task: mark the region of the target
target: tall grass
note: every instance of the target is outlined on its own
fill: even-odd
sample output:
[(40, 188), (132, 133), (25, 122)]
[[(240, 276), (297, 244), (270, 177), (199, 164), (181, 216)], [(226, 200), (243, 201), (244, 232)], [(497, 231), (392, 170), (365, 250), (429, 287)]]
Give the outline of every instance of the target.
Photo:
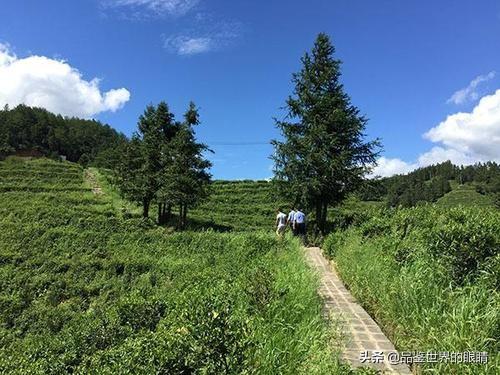
[(381, 325), (399, 350), (412, 351), (489, 352), (489, 361), (488, 365), (439, 363), (419, 365), (419, 370), (423, 373), (450, 374), (497, 374), (500, 367), (499, 349), (500, 331), (500, 297), (498, 292), (500, 271), (500, 215), (498, 211), (460, 208), (445, 210), (429, 206), (378, 215), (354, 228), (331, 235), (325, 242), (325, 249), (335, 261), (340, 274), (352, 292)]

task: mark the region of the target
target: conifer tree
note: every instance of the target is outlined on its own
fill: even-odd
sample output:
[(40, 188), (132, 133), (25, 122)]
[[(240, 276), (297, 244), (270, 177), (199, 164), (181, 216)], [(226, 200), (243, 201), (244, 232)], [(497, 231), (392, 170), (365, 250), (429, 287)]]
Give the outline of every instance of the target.
[(208, 195), (208, 186), (211, 176), (208, 170), (211, 166), (211, 162), (205, 159), (204, 153), (210, 151), (206, 145), (196, 141), (194, 130), (194, 126), (199, 124), (199, 114), (195, 104), (191, 102), (187, 111), (184, 116), (184, 121), (180, 124), (176, 134), (172, 140), (169, 155), (171, 162), (166, 169), (166, 174), (170, 177), (166, 179), (165, 190), (169, 203), (177, 205), (179, 209), (179, 228), (184, 229), (187, 223), (187, 216), (188, 208), (196, 204)]
[(284, 122), (276, 120), (276, 125), (284, 139), (271, 141), (275, 149), (273, 154), (275, 179), (290, 198), (314, 210), (318, 230), (324, 233), (328, 206), (340, 203), (348, 193), (356, 189), (375, 160), (377, 153), (378, 141), (365, 142), (364, 133), (367, 120), (351, 102), (340, 81), (340, 61), (334, 58), (335, 50), (327, 34), (319, 34), (311, 53), (306, 53), (302, 59), (302, 70), (293, 75), (294, 91), (285, 104), (288, 114)]
[(138, 130), (134, 135), (126, 151), (122, 162), (118, 169), (117, 181), (123, 193), (130, 199), (142, 204), (143, 210), (143, 217), (148, 219), (151, 202), (155, 199), (160, 186), (161, 181), (160, 176), (165, 167), (165, 160), (162, 156), (162, 152), (168, 144), (170, 135), (173, 130), (173, 116), (170, 112), (166, 103), (161, 102), (156, 108), (150, 104), (139, 118), (138, 125)]

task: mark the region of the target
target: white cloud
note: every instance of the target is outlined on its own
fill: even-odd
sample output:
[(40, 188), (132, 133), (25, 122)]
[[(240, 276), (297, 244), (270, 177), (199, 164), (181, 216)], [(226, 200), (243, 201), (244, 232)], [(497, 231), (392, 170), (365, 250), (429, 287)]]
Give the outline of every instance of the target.
[(437, 144), (430, 150), (420, 155), (415, 163), (408, 163), (399, 159), (393, 159), (382, 157), (377, 161), (378, 165), (374, 169), (370, 176), (380, 176), (384, 177), (408, 172), (414, 169), (449, 160), (458, 165), (469, 165), (478, 162), (493, 161), (500, 162), (500, 89), (493, 94), (483, 97), (471, 112), (461, 112), (450, 115), (442, 122), (425, 133), (423, 137)]
[(392, 158), (380, 157), (377, 161), (377, 165), (373, 169), (369, 177), (374, 177), (378, 176), (382, 177), (386, 177), (398, 174), (403, 174), (407, 173), (416, 168), (416, 165), (408, 163), (397, 158)]
[(444, 162), (449, 160), (458, 165), (466, 165), (473, 164), (479, 161), (485, 161), (488, 159), (479, 159), (471, 155), (457, 150), (452, 148), (445, 148), (438, 146), (434, 146), (431, 150), (424, 153), (419, 156), (416, 164), (414, 169), (418, 167), (424, 167), (430, 165)]
[(158, 16), (167, 15), (181, 16), (187, 13), (198, 4), (199, 0), (104, 0), (103, 6), (110, 8), (127, 8), (138, 16), (138, 12), (153, 14)]
[(241, 23), (234, 21), (230, 21), (220, 20), (211, 14), (207, 13), (198, 13), (194, 15), (191, 28), (185, 30), (178, 34), (167, 36), (163, 36), (164, 46), (168, 51), (180, 55), (194, 55), (219, 50), (230, 45), (239, 38), (242, 32), (242, 27)]
[(441, 123), (424, 134), (424, 137), (434, 142), (440, 142), (448, 147), (467, 154), (473, 155), (476, 159), (485, 160), (495, 160), (500, 158), (500, 89), (493, 94), (483, 97), (471, 113), (461, 112), (449, 116)]
[(164, 43), (164, 47), (168, 50), (176, 53), (180, 55), (192, 55), (207, 52), (216, 47), (215, 46), (214, 41), (209, 37), (190, 37), (180, 35), (182, 36), (176, 36), (170, 37), (165, 39)]
[(481, 83), (491, 80), (496, 77), (496, 72), (492, 71), (485, 75), (481, 75), (472, 80), (467, 87), (457, 91), (447, 100), (447, 103), (453, 103), (457, 105), (463, 104), (469, 101), (474, 101), (479, 98), (478, 87)]
[(124, 88), (115, 89), (102, 93), (99, 87), (100, 80), (95, 78), (89, 81), (84, 80), (80, 72), (65, 61), (52, 59), (44, 56), (31, 56), (23, 58), (19, 58), (11, 51), (7, 45), (0, 44), (0, 106), (7, 104), (11, 107), (21, 104), (45, 108), (49, 111), (67, 116), (74, 116), (88, 118), (105, 111), (118, 111), (130, 98), (130, 92)]

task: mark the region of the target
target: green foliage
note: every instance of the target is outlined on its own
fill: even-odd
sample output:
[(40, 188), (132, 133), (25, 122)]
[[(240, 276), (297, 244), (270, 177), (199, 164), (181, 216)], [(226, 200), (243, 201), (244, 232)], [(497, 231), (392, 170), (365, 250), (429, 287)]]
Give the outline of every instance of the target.
[(80, 162), (84, 165), (92, 161), (99, 166), (115, 167), (121, 148), (127, 141), (126, 137), (109, 126), (94, 120), (86, 120), (75, 118), (65, 118), (59, 115), (55, 115), (42, 108), (32, 108), (21, 104), (11, 110), (7, 108), (0, 111), (0, 158), (17, 152), (27, 156), (55, 156), (64, 155), (69, 161)]
[[(204, 153), (209, 150), (207, 146), (196, 141), (193, 126), (200, 124), (198, 110), (191, 101), (188, 111), (184, 115), (185, 119), (184, 123), (180, 125), (167, 150), (163, 151), (163, 156), (167, 155), (161, 177), (162, 182), (159, 190), (157, 194), (160, 204), (160, 211), (164, 205), (169, 207), (174, 205), (179, 207), (179, 227), (184, 228), (187, 223), (186, 219), (187, 215), (188, 207), (193, 207), (200, 201), (207, 197), (209, 192), (208, 187), (211, 176), (208, 171), (212, 164), (204, 158)], [(160, 215), (160, 219), (165, 219)]]
[[(298, 242), (264, 233), (221, 234), (210, 231), (167, 234), (163, 228), (140, 224), (140, 217), (122, 218), (116, 212), (114, 199), (104, 194), (96, 195), (84, 184), (82, 167), (74, 164), (43, 159), (30, 161), (8, 159), (0, 164), (1, 183), (10, 187), (0, 193), (0, 373), (11, 374), (76, 374), (227, 373), (300, 373), (307, 374), (340, 373), (340, 367), (332, 350), (328, 328), (321, 317), (321, 303), (316, 292), (317, 282), (306, 266)], [(29, 184), (37, 182), (30, 191)]]
[(460, 185), (456, 184), (453, 190), (436, 201), (437, 205), (442, 207), (449, 208), (460, 206), (473, 207), (494, 207), (493, 199), (493, 194), (481, 194), (477, 192), (473, 184), (467, 183), (468, 184)]
[(385, 190), (388, 207), (410, 207), (427, 202), (437, 202), (443, 205), (453, 207), (460, 204), (467, 205), (477, 205), (491, 206), (495, 196), (500, 192), (500, 167), (496, 162), (479, 163), (474, 165), (457, 167), (449, 161), (442, 163), (418, 169), (405, 175), (400, 175), (368, 182), (358, 193), (361, 199), (379, 199)]
[(275, 211), (277, 206), (286, 207), (290, 206), (281, 201), (277, 200), (275, 196), (272, 183), (267, 181), (213, 181), (210, 186), (210, 196), (198, 206), (192, 209), (192, 226), (204, 228), (212, 228), (224, 231), (244, 231), (267, 230), (274, 228)]
[(272, 158), (275, 163), (274, 172), (279, 187), (283, 188), (288, 198), (315, 211), (315, 222), (320, 232), (325, 233), (328, 206), (340, 203), (348, 193), (353, 191), (361, 184), (363, 176), (375, 160), (378, 141), (368, 142), (364, 141), (364, 131), (367, 120), (352, 103), (340, 81), (340, 61), (334, 58), (335, 50), (327, 34), (319, 34), (311, 53), (306, 53), (302, 59), (302, 69), (293, 76), (294, 89), (293, 96), (288, 98), (286, 108), (288, 112), (287, 118), (297, 122), (275, 121), (283, 137), (284, 141), (272, 140), (275, 150)]
[(210, 162), (204, 158), (203, 153), (208, 150), (207, 146), (196, 141), (193, 126), (199, 124), (198, 111), (192, 102), (185, 116), (185, 121), (181, 123), (174, 120), (174, 115), (170, 113), (166, 102), (161, 102), (155, 107), (151, 105), (146, 108), (144, 114), (140, 116), (138, 124), (138, 131), (127, 146), (122, 159), (118, 166), (114, 181), (124, 196), (130, 200), (142, 204), (144, 219), (149, 218), (149, 211), (152, 201), (158, 203), (158, 224), (165, 224), (170, 217), (173, 204), (180, 208), (179, 221), (179, 228), (185, 228), (188, 207), (195, 205), (208, 194), (207, 186), (211, 176), (207, 171), (211, 166)]
[(324, 244), (325, 252), (334, 258), (339, 272), (351, 291), (384, 329), (399, 350), (416, 351), (487, 351), (490, 356), (488, 365), (440, 364), (423, 364), (418, 367), (425, 373), (495, 374), (500, 365), (499, 347), (500, 337), (500, 297), (499, 293), (500, 267), (500, 214), (496, 209), (466, 208), (443, 209), (438, 207), (426, 206), (407, 209), (382, 211), (360, 225), (329, 235)]

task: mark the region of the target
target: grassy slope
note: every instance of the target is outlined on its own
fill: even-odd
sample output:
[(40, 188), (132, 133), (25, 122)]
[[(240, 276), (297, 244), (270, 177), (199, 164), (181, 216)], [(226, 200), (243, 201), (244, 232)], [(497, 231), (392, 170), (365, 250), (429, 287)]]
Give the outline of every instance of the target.
[[(320, 317), (321, 303), (316, 293), (316, 280), (307, 269), (297, 243), (290, 240), (278, 241), (273, 235), (253, 233), (231, 234), (189, 232), (170, 235), (155, 227), (140, 227), (137, 219), (124, 220), (116, 211), (116, 197), (95, 196), (83, 181), (83, 171), (78, 165), (40, 160), (26, 162), (13, 161), (0, 163), (0, 373), (87, 373), (91, 370), (98, 373), (138, 373), (173, 372), (198, 370), (210, 373), (252, 371), (263, 373), (344, 373), (335, 360), (327, 327)], [(222, 210), (217, 204), (213, 210)]]
[[(230, 230), (243, 231), (264, 229), (270, 231), (273, 227), (276, 207), (280, 207), (287, 213), (290, 203), (275, 198), (271, 183), (266, 181), (215, 181), (212, 186), (212, 194), (207, 201), (191, 211), (190, 217), (195, 227), (213, 227), (220, 230)], [(473, 185), (459, 185), (451, 181), (453, 190), (439, 199), (436, 205), (441, 207), (450, 208), (459, 206), (476, 207), (495, 207), (490, 196), (477, 193)], [(347, 211), (362, 213), (384, 206), (384, 202), (361, 202), (355, 199), (347, 199), (343, 205), (329, 210), (329, 219), (336, 224), (336, 217), (340, 212)]]
[(215, 181), (212, 185), (212, 193), (209, 199), (191, 212), (191, 216), (200, 223), (216, 224), (224, 229), (240, 231), (250, 231), (262, 229), (272, 230), (276, 213), (274, 212), (280, 205), (285, 212), (289, 211), (286, 202), (281, 202), (274, 198), (271, 182), (265, 181)]
[[(189, 215), (190, 227), (194, 229), (205, 229), (212, 228), (218, 231), (249, 231), (260, 230), (273, 231), (274, 225), (276, 208), (280, 207), (286, 214), (290, 208), (290, 203), (282, 199), (276, 198), (271, 182), (265, 181), (233, 181), (217, 180), (212, 183), (210, 197), (200, 205), (190, 210)], [(450, 181), (453, 190), (438, 200), (437, 205), (448, 208), (461, 206), (471, 206), (490, 207), (494, 206), (491, 197), (477, 193), (472, 185), (458, 185), (454, 181)], [(329, 209), (329, 220), (334, 226), (338, 226), (338, 216), (348, 211), (362, 215), (385, 205), (383, 201), (360, 201), (349, 197), (340, 207), (333, 207)], [(115, 208), (132, 214), (140, 217), (140, 208), (130, 203), (121, 200), (117, 191), (107, 181), (106, 174), (102, 175), (98, 170), (93, 171), (99, 177), (99, 181), (112, 196)], [(151, 218), (156, 215), (154, 206), (151, 211)]]
[(491, 197), (487, 195), (482, 195), (476, 192), (474, 185), (470, 184), (460, 185), (452, 181), (451, 184), (452, 190), (439, 199), (436, 203), (439, 206), (448, 208), (455, 207), (460, 205), (470, 207), (493, 207), (494, 205), (493, 201)]

